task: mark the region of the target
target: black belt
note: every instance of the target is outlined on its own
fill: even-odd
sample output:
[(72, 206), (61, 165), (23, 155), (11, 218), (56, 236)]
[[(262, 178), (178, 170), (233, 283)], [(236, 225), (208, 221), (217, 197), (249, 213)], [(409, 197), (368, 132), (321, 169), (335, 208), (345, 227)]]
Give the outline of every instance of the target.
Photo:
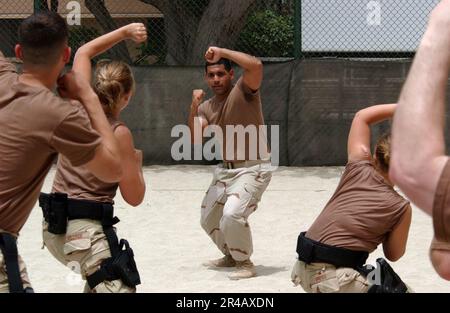
[(366, 263), (369, 253), (364, 251), (355, 251), (343, 248), (327, 245), (313, 240), (305, 236), (306, 232), (302, 232), (298, 237), (297, 248), (297, 252), (300, 260), (308, 264), (313, 263), (328, 263), (338, 267), (349, 267), (358, 270)]
[(116, 224), (120, 221), (117, 217), (114, 217), (114, 209), (112, 204), (86, 200), (71, 199), (66, 197), (64, 198), (64, 194), (49, 194), (41, 193), (39, 199), (40, 206), (43, 208), (44, 214), (44, 219), (48, 222), (45, 211), (45, 208), (51, 207), (51, 203), (55, 196), (62, 198), (63, 197), (67, 207), (67, 220), (84, 219), (91, 219), (100, 221), (102, 225), (113, 256), (119, 251), (117, 236), (112, 226)]
[[(121, 220), (114, 216), (114, 208), (111, 203), (107, 203), (85, 200), (69, 199), (66, 194), (47, 194), (41, 193), (39, 200), (39, 204), (42, 208), (44, 213), (44, 217), (48, 223), (49, 215), (52, 210), (52, 205), (62, 207), (65, 213), (64, 218), (66, 220), (88, 219), (100, 221), (111, 251), (111, 258), (103, 260), (99, 270), (92, 274), (86, 277), (89, 286), (92, 290), (99, 284), (105, 280), (110, 281), (120, 279), (128, 286), (134, 287), (141, 282), (135, 266), (133, 253), (126, 240), (121, 240), (119, 245), (119, 240), (113, 226)], [(114, 262), (121, 263), (120, 255), (124, 261), (124, 254), (126, 258), (124, 262), (132, 263), (135, 272), (134, 280), (125, 280), (132, 274), (120, 272), (116, 272), (118, 267)], [(126, 250), (122, 251), (125, 246)], [(124, 270), (129, 270), (129, 267)]]

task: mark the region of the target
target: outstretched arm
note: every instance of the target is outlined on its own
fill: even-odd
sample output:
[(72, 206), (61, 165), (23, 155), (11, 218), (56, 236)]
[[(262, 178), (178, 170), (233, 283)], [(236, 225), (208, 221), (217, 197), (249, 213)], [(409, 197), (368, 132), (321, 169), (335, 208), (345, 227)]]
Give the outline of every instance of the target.
[(263, 66), (261, 61), (257, 58), (244, 53), (222, 48), (214, 47), (210, 47), (207, 51), (205, 55), (205, 59), (210, 63), (214, 63), (218, 62), (222, 58), (226, 58), (237, 64), (244, 70), (243, 79), (243, 83), (253, 91), (257, 91), (260, 87), (262, 82), (263, 76)]
[(144, 24), (140, 23), (132, 23), (97, 38), (87, 43), (78, 49), (75, 55), (73, 66), (73, 70), (79, 73), (89, 80), (91, 76), (91, 59), (100, 54), (106, 51), (118, 43), (127, 39), (131, 39), (137, 43), (143, 42), (147, 40), (147, 33)]
[(370, 127), (371, 125), (382, 121), (392, 117), (396, 108), (396, 104), (385, 104), (381, 105), (375, 105), (358, 111), (354, 117), (348, 138), (348, 161), (356, 161), (360, 160), (371, 159), (371, 132)]
[(390, 170), (390, 177), (414, 203), (430, 215), (432, 211), (434, 196), (441, 173), (447, 161), (445, 153), (444, 131), (445, 115), (445, 95), (450, 67), (450, 0), (443, 0), (432, 13), (427, 30), (423, 38), (400, 97), (399, 106), (394, 119), (392, 143), (392, 162)]

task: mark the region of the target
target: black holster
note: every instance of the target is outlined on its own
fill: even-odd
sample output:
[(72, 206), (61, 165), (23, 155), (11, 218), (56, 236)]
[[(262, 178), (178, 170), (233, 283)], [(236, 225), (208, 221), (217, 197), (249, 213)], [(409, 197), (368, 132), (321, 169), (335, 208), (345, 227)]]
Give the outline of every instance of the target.
[(99, 270), (87, 277), (88, 286), (92, 289), (104, 281), (111, 281), (121, 279), (124, 284), (132, 288), (136, 287), (140, 282), (140, 278), (134, 258), (134, 254), (127, 241), (123, 239), (119, 241), (113, 226), (120, 221), (114, 214), (114, 209), (112, 204), (83, 200), (72, 199), (68, 198), (66, 194), (45, 194), (41, 193), (39, 200), (40, 206), (42, 207), (45, 220), (49, 223), (48, 231), (54, 234), (66, 234), (67, 220), (84, 219), (90, 219), (100, 221), (111, 251), (111, 257), (103, 261)]
[[(407, 293), (407, 286), (395, 272), (388, 262), (383, 258), (377, 258), (376, 262), (379, 269), (381, 284), (374, 284), (369, 288), (368, 293)], [(370, 273), (368, 270), (366, 277)]]
[(60, 235), (66, 233), (68, 220), (68, 199), (67, 194), (58, 193), (54, 193), (49, 195), (41, 193), (39, 199), (39, 204), (42, 209), (44, 218), (48, 225), (48, 231), (53, 234)]

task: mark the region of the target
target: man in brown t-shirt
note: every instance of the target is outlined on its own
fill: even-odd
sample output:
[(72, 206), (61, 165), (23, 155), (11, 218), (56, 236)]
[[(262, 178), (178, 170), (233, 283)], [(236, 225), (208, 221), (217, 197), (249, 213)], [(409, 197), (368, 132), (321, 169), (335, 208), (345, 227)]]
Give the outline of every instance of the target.
[(439, 275), (446, 280), (450, 280), (450, 163), (446, 154), (444, 135), (445, 115), (446, 88), (450, 71), (450, 0), (442, 0), (432, 12), (427, 30), (422, 40), (401, 95), (393, 126), (393, 144), (392, 165), (390, 173), (391, 178), (418, 207), (433, 216), (435, 238), (431, 246), (431, 259), (434, 266)]
[[(204, 55), (207, 63), (205, 67), (206, 81), (213, 92), (214, 97), (202, 103), (204, 95), (203, 90), (194, 90), (189, 121), (189, 125), (194, 143), (201, 143), (201, 138), (195, 137), (196, 129), (206, 130), (208, 126), (217, 126), (221, 132), (215, 132), (215, 139), (219, 140), (224, 162), (216, 168), (212, 182), (203, 200), (201, 208), (201, 223), (202, 227), (225, 256), (217, 260), (209, 261), (206, 265), (212, 267), (238, 267), (229, 277), (234, 280), (253, 277), (257, 274), (250, 259), (253, 249), (251, 233), (248, 218), (256, 209), (263, 193), (271, 180), (270, 159), (264, 129), (259, 128), (264, 125), (259, 89), (262, 81), (263, 69), (261, 61), (256, 58), (243, 53), (215, 47), (210, 47)], [(234, 73), (230, 61), (239, 65), (244, 71), (242, 77), (233, 86)]]
[[(64, 19), (55, 13), (46, 12), (32, 15), (23, 21), (19, 29), (19, 44), (15, 47), (16, 56), (23, 61), (23, 73), (19, 75), (13, 65), (5, 59), (4, 55), (0, 52), (0, 124), (2, 128), (0, 135), (0, 245), (0, 292), (19, 292), (32, 290), (23, 262), (17, 252), (16, 239), (37, 199), (45, 177), (59, 152), (69, 159), (73, 166), (85, 165), (95, 175), (103, 180), (111, 182), (118, 181), (121, 176), (120, 158), (117, 144), (99, 101), (88, 81), (75, 73), (71, 72), (58, 79), (59, 75), (70, 58), (70, 49), (67, 45), (68, 29)], [(62, 96), (75, 100), (64, 100), (53, 94), (51, 90), (56, 87), (57, 81), (59, 92)]]

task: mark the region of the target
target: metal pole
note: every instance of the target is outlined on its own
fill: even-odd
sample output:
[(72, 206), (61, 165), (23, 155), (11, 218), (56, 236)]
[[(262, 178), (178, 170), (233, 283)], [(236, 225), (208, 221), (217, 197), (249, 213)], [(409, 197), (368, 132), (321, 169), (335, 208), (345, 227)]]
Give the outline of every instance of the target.
[(294, 19), (294, 56), (297, 60), (301, 57), (302, 47), (302, 6), (301, 0), (295, 0)]

